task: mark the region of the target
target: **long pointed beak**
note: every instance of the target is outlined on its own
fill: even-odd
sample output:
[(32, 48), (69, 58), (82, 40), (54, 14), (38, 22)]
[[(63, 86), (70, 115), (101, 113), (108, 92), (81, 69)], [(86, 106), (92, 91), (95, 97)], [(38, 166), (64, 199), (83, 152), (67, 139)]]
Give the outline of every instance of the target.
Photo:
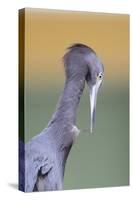
[(96, 83), (95, 85), (91, 86), (90, 91), (90, 108), (91, 114), (90, 113), (91, 116), (91, 120), (90, 131), (92, 134), (93, 130), (94, 126), (95, 126), (96, 116), (96, 110), (97, 96), (98, 91), (100, 84)]

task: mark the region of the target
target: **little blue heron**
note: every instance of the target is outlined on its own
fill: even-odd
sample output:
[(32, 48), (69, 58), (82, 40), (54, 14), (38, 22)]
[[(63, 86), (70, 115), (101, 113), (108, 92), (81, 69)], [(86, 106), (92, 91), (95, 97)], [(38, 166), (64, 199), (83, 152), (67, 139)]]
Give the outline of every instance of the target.
[[(20, 146), (20, 162), (23, 166), (20, 172), (20, 189), (27, 192), (38, 191), (61, 190), (63, 186), (63, 181), (66, 161), (71, 148), (75, 139), (80, 132), (76, 125), (76, 113), (79, 102), (83, 91), (85, 86), (85, 82), (87, 83), (90, 93), (90, 115), (91, 119), (90, 132), (93, 132), (93, 127), (95, 123), (96, 113), (96, 107), (97, 95), (98, 91), (103, 79), (104, 72), (103, 65), (93, 49), (83, 44), (75, 44), (68, 48), (66, 53), (63, 58), (64, 62), (65, 71), (66, 79), (64, 87), (54, 113), (46, 128), (39, 134), (34, 137), (27, 143), (25, 145), (21, 143)], [(25, 149), (25, 155), (23, 154)]]

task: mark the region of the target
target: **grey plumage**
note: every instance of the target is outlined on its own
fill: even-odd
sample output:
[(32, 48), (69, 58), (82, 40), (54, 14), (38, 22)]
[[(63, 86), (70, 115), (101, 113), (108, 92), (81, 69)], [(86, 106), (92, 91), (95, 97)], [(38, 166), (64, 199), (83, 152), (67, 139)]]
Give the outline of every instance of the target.
[[(91, 131), (95, 121), (96, 99), (98, 89), (101, 84), (103, 75), (103, 66), (101, 62), (94, 51), (89, 47), (85, 45), (81, 44), (76, 44), (70, 47), (64, 57), (64, 62), (66, 78), (64, 89), (61, 95), (55, 111), (53, 115), (46, 128), (39, 134), (31, 139), (25, 146), (25, 184), (23, 184), (23, 187), (26, 192), (38, 191), (57, 190), (62, 189), (63, 185), (63, 181), (65, 166), (66, 161), (71, 148), (74, 141), (78, 133), (78, 130), (76, 126), (76, 113), (80, 98), (84, 89), (86, 81), (90, 89), (91, 111)], [(96, 83), (98, 79), (100, 82)]]

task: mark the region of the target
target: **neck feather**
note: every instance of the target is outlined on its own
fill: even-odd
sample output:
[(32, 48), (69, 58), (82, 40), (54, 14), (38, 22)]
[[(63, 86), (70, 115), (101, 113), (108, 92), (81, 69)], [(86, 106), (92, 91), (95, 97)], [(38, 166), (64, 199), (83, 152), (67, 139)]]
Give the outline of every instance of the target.
[(80, 79), (66, 80), (65, 84), (64, 89), (61, 95), (58, 103), (57, 106), (56, 110), (52, 117), (51, 121), (49, 123), (50, 126), (52, 123), (56, 123), (60, 122), (60, 124), (63, 123), (70, 124), (74, 125), (76, 122), (76, 113), (77, 109), (80, 99), (81, 95), (82, 95), (85, 84), (85, 79), (81, 78), (83, 79)]

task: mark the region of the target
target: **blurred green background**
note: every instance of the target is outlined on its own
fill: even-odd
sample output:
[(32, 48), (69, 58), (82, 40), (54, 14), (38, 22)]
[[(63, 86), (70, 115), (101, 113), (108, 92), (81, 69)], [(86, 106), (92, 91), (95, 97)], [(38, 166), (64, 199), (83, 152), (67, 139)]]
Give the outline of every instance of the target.
[[(73, 43), (83, 43), (94, 48), (100, 57), (105, 67), (105, 75), (103, 85), (99, 93), (97, 105), (96, 127), (93, 134), (81, 131), (73, 147), (68, 158), (65, 172), (64, 185), (64, 189), (74, 189), (98, 187), (117, 186), (129, 185), (129, 81), (128, 83), (129, 76), (128, 72), (129, 60), (129, 15), (123, 15), (104, 14), (60, 11), (48, 11), (41, 9), (26, 9), (25, 38), (25, 142), (29, 141), (31, 137), (41, 132), (47, 124), (50, 119), (62, 90), (65, 78), (64, 73), (63, 64), (61, 60), (67, 47)], [(78, 111), (77, 126), (80, 130), (89, 129), (90, 124), (89, 111), (90, 113), (89, 102), (89, 95), (86, 88), (81, 99)]]

